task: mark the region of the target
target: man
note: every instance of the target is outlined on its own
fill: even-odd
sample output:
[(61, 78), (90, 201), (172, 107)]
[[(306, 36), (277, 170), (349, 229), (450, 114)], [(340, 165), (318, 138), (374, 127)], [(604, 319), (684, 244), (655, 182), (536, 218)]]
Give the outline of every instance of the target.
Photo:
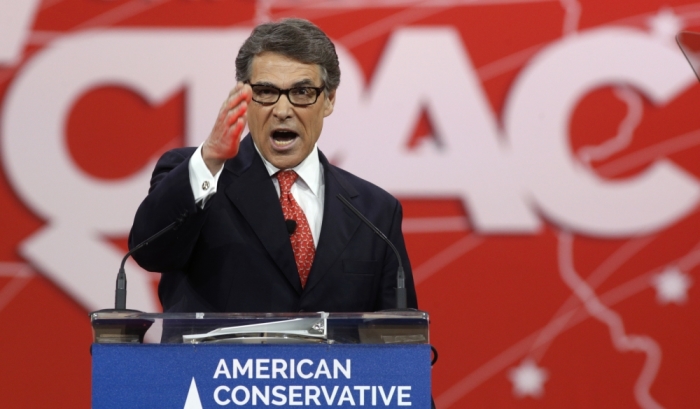
[[(236, 62), (237, 84), (223, 104), (211, 133), (201, 147), (177, 149), (164, 154), (154, 170), (149, 194), (138, 209), (130, 237), (131, 248), (178, 218), (184, 220), (177, 230), (168, 233), (133, 255), (146, 270), (163, 272), (159, 288), (161, 302), (166, 312), (219, 312), (372, 311), (395, 308), (397, 259), (391, 249), (340, 202), (336, 195), (344, 195), (398, 247), (405, 269), (409, 307), (417, 308), (415, 288), (401, 230), (402, 211), (399, 202), (383, 190), (328, 163), (316, 144), (321, 134), (324, 118), (332, 114), (341, 73), (333, 44), (319, 28), (305, 20), (289, 19), (257, 26), (240, 50)], [(247, 123), (250, 135), (239, 140)]]

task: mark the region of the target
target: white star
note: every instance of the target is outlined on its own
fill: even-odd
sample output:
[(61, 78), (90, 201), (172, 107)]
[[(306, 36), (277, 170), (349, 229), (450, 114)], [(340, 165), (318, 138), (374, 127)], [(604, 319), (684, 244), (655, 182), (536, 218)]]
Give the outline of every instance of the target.
[(543, 386), (544, 382), (549, 378), (546, 370), (537, 366), (535, 362), (532, 359), (528, 358), (522, 361), (520, 366), (510, 370), (508, 376), (513, 384), (513, 393), (516, 397), (521, 398), (529, 395), (533, 397), (538, 398), (542, 396), (544, 392)]
[(675, 35), (682, 30), (684, 26), (682, 19), (674, 13), (672, 9), (664, 6), (654, 17), (649, 18), (648, 23), (651, 30), (651, 35), (664, 42), (671, 42), (675, 44)]
[(657, 294), (657, 301), (661, 304), (665, 304), (672, 303), (681, 304), (687, 301), (687, 292), (693, 281), (691, 277), (674, 267), (669, 267), (662, 273), (655, 275), (652, 279), (652, 285), (656, 288)]

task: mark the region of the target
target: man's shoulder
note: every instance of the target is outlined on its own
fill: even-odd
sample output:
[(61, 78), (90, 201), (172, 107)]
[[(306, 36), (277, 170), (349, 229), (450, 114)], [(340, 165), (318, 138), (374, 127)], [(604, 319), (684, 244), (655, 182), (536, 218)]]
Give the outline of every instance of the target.
[(193, 155), (197, 148), (195, 147), (183, 147), (171, 149), (163, 153), (158, 160), (156, 166), (156, 170), (163, 168), (170, 169), (168, 168), (173, 168), (186, 161)]
[(179, 148), (174, 148), (167, 151), (162, 154), (160, 158), (182, 158), (186, 159), (190, 158), (195, 151), (196, 151), (197, 147), (181, 147)]
[(329, 163), (327, 168), (340, 184), (351, 194), (357, 193), (361, 197), (369, 202), (390, 204), (395, 204), (399, 202), (394, 196), (382, 188), (362, 178), (357, 176), (350, 172)]

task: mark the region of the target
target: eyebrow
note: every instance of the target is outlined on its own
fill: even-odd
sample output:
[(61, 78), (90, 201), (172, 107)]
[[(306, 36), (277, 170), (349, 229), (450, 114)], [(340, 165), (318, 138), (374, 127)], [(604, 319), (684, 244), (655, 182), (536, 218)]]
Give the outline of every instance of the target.
[(308, 79), (304, 79), (302, 80), (297, 82), (293, 84), (293, 87), (301, 87), (308, 86), (313, 87), (315, 86), (312, 80)]
[[(289, 88), (304, 87), (315, 87), (315, 86), (312, 80), (308, 79), (304, 79), (291, 84), (293, 85)], [(276, 88), (281, 89), (280, 87), (275, 84), (265, 81), (260, 81), (250, 85), (257, 85), (268, 86)]]

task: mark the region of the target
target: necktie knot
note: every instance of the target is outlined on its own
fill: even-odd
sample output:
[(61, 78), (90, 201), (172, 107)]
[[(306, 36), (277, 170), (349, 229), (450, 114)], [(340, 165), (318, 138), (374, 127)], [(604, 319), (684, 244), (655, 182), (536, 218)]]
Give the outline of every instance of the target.
[(281, 194), (289, 194), (292, 186), (298, 178), (298, 174), (293, 170), (284, 170), (286, 171), (281, 171), (277, 173), (277, 178), (279, 182), (280, 186)]

